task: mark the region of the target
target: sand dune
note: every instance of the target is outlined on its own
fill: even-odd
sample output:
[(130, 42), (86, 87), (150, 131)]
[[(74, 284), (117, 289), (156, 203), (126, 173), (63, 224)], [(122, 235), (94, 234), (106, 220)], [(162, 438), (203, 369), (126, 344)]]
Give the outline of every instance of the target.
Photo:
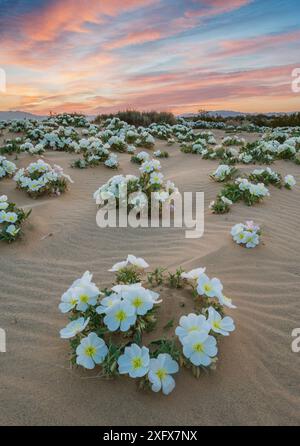
[[(271, 196), (259, 205), (249, 208), (242, 204), (234, 205), (230, 213), (222, 216), (211, 214), (207, 207), (221, 187), (209, 179), (209, 173), (217, 167), (218, 162), (203, 160), (196, 155), (182, 154), (176, 145), (169, 149), (170, 158), (162, 161), (164, 176), (174, 181), (181, 191), (205, 191), (205, 236), (197, 241), (184, 238), (184, 229), (99, 229), (95, 222), (96, 208), (91, 194), (115, 173), (104, 167), (84, 170), (71, 169), (69, 165), (74, 155), (47, 151), (45, 159), (60, 164), (75, 180), (68, 193), (58, 198), (42, 198), (34, 201), (15, 189), (13, 180), (1, 180), (0, 193), (9, 195), (20, 206), (33, 207), (32, 216), (26, 225), (24, 239), (10, 246), (1, 244), (0, 297), (1, 301), (0, 326), (7, 331), (7, 354), (0, 354), (1, 424), (100, 425), (226, 425), (299, 424), (300, 391), (299, 386), (300, 355), (291, 351), (291, 331), (300, 324), (299, 290), (300, 232), (300, 167), (288, 162), (276, 162), (273, 167), (283, 174), (292, 173), (299, 184), (292, 191), (280, 190), (270, 186)], [(168, 397), (138, 391), (134, 381), (125, 378), (109, 381), (98, 379), (95, 374), (69, 368), (69, 344), (60, 340), (58, 332), (65, 324), (66, 318), (60, 314), (57, 307), (62, 293), (83, 271), (92, 270), (96, 283), (101, 287), (111, 284), (113, 274), (106, 272), (112, 264), (124, 258), (129, 253), (144, 257), (153, 268), (160, 265), (173, 269), (181, 265), (185, 270), (205, 265), (209, 275), (219, 277), (225, 285), (226, 295), (231, 296), (238, 308), (227, 312), (235, 319), (237, 329), (229, 338), (222, 341), (217, 370), (196, 380), (189, 371), (183, 370), (176, 378), (176, 390)], [(252, 218), (263, 227), (263, 243), (254, 250), (243, 249), (232, 242), (229, 232), (232, 225)], [(168, 291), (160, 311), (162, 325), (170, 313), (177, 318), (182, 314), (181, 302), (189, 305), (187, 297), (179, 291)], [(119, 173), (137, 173), (137, 166), (131, 163), (129, 154), (121, 154)], [(18, 167), (27, 165), (33, 158), (22, 154), (17, 162)], [(241, 171), (249, 171), (254, 166), (240, 166)], [(165, 143), (158, 143), (156, 147), (165, 147)]]

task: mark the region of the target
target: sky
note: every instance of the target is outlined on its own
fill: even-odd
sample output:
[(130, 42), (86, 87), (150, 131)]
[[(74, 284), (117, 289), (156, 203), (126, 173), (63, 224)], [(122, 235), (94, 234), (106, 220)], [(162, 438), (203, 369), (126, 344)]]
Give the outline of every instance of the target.
[(293, 68), (300, 68), (300, 0), (39, 0), (0, 0), (0, 68), (6, 72), (6, 93), (0, 93), (0, 110), (20, 110), (40, 114), (67, 112), (81, 112), (92, 115), (128, 109), (172, 111), (177, 114), (202, 110), (233, 110), (245, 112), (275, 112), (300, 110), (300, 93), (293, 93), (291, 86)]

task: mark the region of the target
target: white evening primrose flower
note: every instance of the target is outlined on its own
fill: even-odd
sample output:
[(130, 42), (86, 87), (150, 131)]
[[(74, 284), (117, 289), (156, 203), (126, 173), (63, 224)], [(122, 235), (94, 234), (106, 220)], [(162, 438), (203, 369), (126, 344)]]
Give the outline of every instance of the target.
[(181, 342), (182, 342), (184, 338), (190, 334), (191, 332), (195, 332), (204, 333), (208, 334), (210, 330), (210, 325), (206, 319), (204, 315), (198, 315), (191, 313), (187, 316), (181, 316), (179, 321), (179, 325), (176, 329), (175, 332)]
[(217, 295), (222, 292), (223, 286), (220, 280), (216, 278), (210, 279), (209, 278), (206, 274), (203, 274), (199, 276), (198, 281), (197, 291), (199, 295), (204, 295), (211, 298), (219, 296)]
[(181, 274), (181, 278), (193, 283), (196, 281), (197, 281), (201, 274), (204, 274), (206, 270), (206, 268), (197, 268), (187, 272), (182, 272)]
[(125, 301), (129, 303), (133, 308), (136, 314), (139, 315), (144, 315), (153, 308), (154, 304), (154, 302), (151, 295), (150, 294), (146, 289), (142, 287), (137, 287), (139, 288), (134, 288), (129, 291), (123, 293), (123, 297)]
[(234, 225), (231, 230), (231, 235), (234, 237), (238, 235), (240, 233), (244, 231), (245, 227), (242, 223), (241, 223)]
[(162, 389), (163, 394), (167, 395), (171, 393), (175, 387), (175, 381), (171, 374), (178, 373), (179, 369), (178, 363), (172, 359), (171, 355), (166, 353), (162, 354), (159, 354), (157, 358), (150, 359), (150, 369), (148, 374), (148, 378), (152, 386), (152, 391), (158, 392)]
[(157, 184), (159, 185), (163, 183), (163, 179), (164, 175), (162, 173), (158, 172), (155, 172), (151, 173), (149, 181), (150, 181), (150, 184)]
[(285, 176), (284, 180), (285, 186), (289, 187), (290, 188), (294, 187), (296, 185), (296, 181), (293, 175), (289, 175)]
[(234, 331), (235, 327), (234, 322), (232, 318), (227, 316), (223, 318), (221, 316), (213, 307), (209, 307), (208, 312), (208, 323), (210, 324), (212, 331), (213, 331), (224, 336), (228, 336), (230, 332)]
[(138, 192), (130, 194), (128, 201), (128, 204), (133, 206), (135, 210), (141, 210), (148, 207), (148, 199), (146, 195), (142, 192)]
[(14, 237), (19, 233), (20, 229), (21, 228), (17, 228), (14, 224), (12, 224), (8, 226), (6, 230), (7, 233)]
[(119, 262), (117, 262), (117, 263), (113, 265), (111, 269), (109, 269), (109, 272), (117, 272), (123, 269), (127, 266), (127, 260)]
[(77, 303), (76, 310), (84, 312), (89, 308), (87, 307), (92, 306), (96, 305), (98, 296), (100, 295), (100, 293), (97, 287), (92, 286), (88, 285), (83, 285), (85, 286), (77, 287), (73, 288), (73, 292), (76, 299), (77, 298)]
[(130, 377), (135, 378), (139, 378), (144, 376), (148, 373), (149, 369), (150, 359), (149, 353), (149, 349), (145, 347), (140, 348), (137, 344), (133, 344), (129, 347), (126, 347), (123, 354), (119, 357), (118, 361), (119, 371), (120, 374), (129, 374)]
[(221, 293), (217, 296), (220, 304), (227, 307), (232, 309), (236, 309), (237, 308), (236, 306), (232, 304), (232, 299), (231, 299), (227, 297)]
[(71, 286), (71, 288), (88, 286), (89, 287), (94, 290), (95, 293), (101, 294), (97, 286), (92, 281), (92, 279), (93, 275), (88, 271), (86, 271), (80, 279), (75, 280)]
[(224, 196), (221, 196), (221, 200), (222, 200), (224, 204), (226, 204), (230, 206), (233, 204), (232, 200), (231, 200)]
[(105, 358), (108, 352), (108, 349), (104, 341), (95, 334), (97, 333), (92, 332), (88, 336), (81, 340), (80, 345), (77, 347), (76, 352), (77, 356), (76, 361), (77, 364), (82, 366), (88, 369), (93, 369), (95, 366), (95, 364), (101, 364)]
[(116, 293), (120, 294), (121, 298), (123, 298), (124, 293), (133, 289), (134, 288), (139, 288), (142, 286), (141, 283), (135, 283), (133, 284), (119, 284), (112, 287), (111, 290), (115, 292)]
[(18, 219), (18, 215), (14, 212), (7, 212), (6, 214), (5, 221), (11, 223), (15, 223)]
[(5, 201), (0, 201), (0, 210), (6, 210), (9, 206), (9, 204)]
[(101, 305), (96, 308), (96, 312), (99, 314), (106, 314), (109, 309), (114, 305), (119, 303), (121, 300), (121, 296), (122, 295), (113, 293), (113, 294), (110, 295), (105, 297), (101, 300), (100, 304)]
[(244, 230), (240, 232), (233, 236), (234, 241), (238, 244), (245, 244), (247, 239), (251, 233)]
[(123, 332), (128, 331), (130, 327), (134, 325), (136, 321), (136, 316), (135, 311), (132, 305), (125, 301), (121, 301), (121, 302), (114, 305), (108, 310), (104, 318), (104, 322), (108, 329), (113, 332), (119, 329)]
[(157, 191), (155, 192), (154, 193), (154, 199), (159, 202), (163, 203), (167, 202), (170, 198), (169, 192), (165, 191)]
[(87, 318), (86, 320), (82, 317), (72, 321), (64, 328), (60, 330), (60, 337), (64, 339), (68, 339), (74, 337), (79, 333), (80, 333), (85, 329), (89, 322), (90, 318)]
[(74, 309), (78, 302), (78, 298), (76, 294), (75, 296), (74, 290), (75, 289), (71, 288), (65, 292), (61, 297), (61, 303), (59, 304), (59, 308), (62, 313), (66, 313), (73, 309)]
[(0, 202), (7, 202), (8, 201), (8, 197), (6, 195), (2, 195), (1, 197), (0, 195)]
[(138, 258), (133, 255), (130, 255), (130, 253), (127, 257), (127, 263), (129, 263), (139, 269), (145, 269), (149, 267), (149, 264), (142, 258)]
[(245, 244), (246, 248), (253, 248), (260, 244), (260, 238), (258, 234), (254, 232), (247, 232), (247, 237), (245, 241)]
[(185, 357), (189, 359), (191, 363), (197, 366), (208, 366), (212, 363), (212, 358), (216, 356), (218, 351), (217, 349), (216, 340), (213, 336), (211, 336), (206, 333), (192, 332), (186, 337), (182, 340), (183, 346), (183, 353)]

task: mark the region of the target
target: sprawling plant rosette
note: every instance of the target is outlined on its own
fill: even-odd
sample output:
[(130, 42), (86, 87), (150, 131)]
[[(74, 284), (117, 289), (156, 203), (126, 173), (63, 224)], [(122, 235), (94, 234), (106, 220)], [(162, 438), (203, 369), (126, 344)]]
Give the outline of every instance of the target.
[(22, 232), (22, 225), (25, 219), (29, 217), (31, 210), (26, 212), (22, 209), (20, 209), (13, 203), (8, 201), (8, 198), (5, 194), (0, 197), (0, 240), (10, 243), (14, 241), (21, 236)]
[(213, 213), (220, 214), (229, 212), (230, 208), (232, 204), (242, 200), (246, 205), (251, 206), (261, 201), (266, 197), (270, 195), (268, 188), (262, 183), (254, 183), (250, 182), (247, 178), (238, 177), (234, 183), (226, 183), (225, 185), (218, 195), (215, 201), (210, 203), (210, 208)]
[(260, 238), (262, 233), (260, 227), (252, 221), (247, 221), (245, 224), (241, 223), (234, 225), (231, 230), (231, 234), (233, 239), (237, 244), (245, 246), (247, 248), (255, 248), (260, 242)]
[[(201, 368), (214, 368), (217, 358), (219, 340), (224, 336), (228, 336), (235, 328), (233, 319), (224, 315), (224, 307), (235, 308), (231, 300), (223, 295), (223, 285), (218, 278), (210, 279), (205, 273), (205, 268), (199, 268), (186, 273), (180, 269), (173, 273), (168, 273), (168, 285), (174, 288), (192, 287), (195, 312), (181, 317), (175, 332), (178, 338), (165, 338), (156, 340), (144, 345), (143, 334), (154, 330), (162, 302), (160, 294), (146, 287), (142, 282), (143, 271), (150, 266), (144, 259), (129, 255), (126, 259), (116, 264), (109, 270), (116, 273), (116, 284), (109, 289), (100, 290), (92, 280), (92, 276), (88, 271), (80, 278), (76, 280), (62, 296), (59, 308), (62, 313), (68, 313), (70, 321), (60, 332), (61, 338), (70, 340), (72, 363), (90, 370), (98, 366), (102, 367), (100, 376), (112, 377), (124, 374), (139, 381), (140, 388), (151, 388), (155, 393), (160, 391), (167, 396), (175, 387), (174, 374), (178, 373), (181, 365), (192, 368), (195, 376), (199, 377)], [(147, 284), (152, 287), (164, 284), (166, 279), (162, 268), (157, 268), (147, 276)], [(167, 323), (168, 329), (174, 325)]]
[(7, 177), (11, 177), (17, 169), (15, 164), (12, 162), (8, 160), (3, 156), (0, 156), (0, 180), (3, 178)]
[(235, 135), (231, 136), (228, 136), (224, 137), (222, 141), (222, 145), (227, 146), (244, 146), (246, 142), (244, 138), (241, 138)]
[(290, 190), (296, 185), (296, 181), (294, 177), (295, 176), (288, 174), (290, 175), (286, 175), (284, 179), (284, 184), (285, 188), (289, 189)]
[(210, 176), (214, 181), (218, 182), (222, 182), (227, 181), (233, 178), (237, 171), (237, 169), (235, 167), (224, 164), (222, 164), (218, 166), (218, 167)]
[(181, 278), (191, 286), (195, 302), (195, 312), (181, 317), (175, 332), (182, 346), (182, 350), (183, 356), (180, 362), (188, 367), (192, 367), (195, 376), (199, 377), (201, 368), (214, 368), (217, 360), (218, 346), (218, 342), (222, 336), (228, 336), (235, 328), (233, 318), (224, 315), (224, 307), (235, 308), (230, 298), (226, 297), (223, 292), (223, 285), (218, 278), (210, 278), (205, 274), (206, 268), (198, 268), (188, 272), (181, 272)]
[(142, 151), (136, 154), (131, 157), (131, 162), (135, 163), (140, 165), (146, 161), (148, 161), (150, 159), (150, 155), (146, 152), (144, 151)]
[(267, 168), (257, 169), (250, 173), (249, 178), (250, 181), (258, 183), (263, 183), (266, 185), (272, 184), (273, 185), (280, 188), (282, 187), (282, 178), (281, 174), (275, 171), (268, 167)]
[(170, 181), (164, 181), (164, 175), (160, 172), (161, 166), (159, 160), (150, 160), (142, 163), (140, 170), (141, 173), (139, 177), (132, 175), (118, 175), (113, 177), (106, 183), (97, 190), (94, 194), (94, 198), (99, 206), (109, 204), (118, 208), (123, 207), (127, 207), (128, 211), (134, 209), (138, 212), (144, 211), (147, 215), (151, 210), (151, 206), (158, 206), (162, 203), (170, 203), (174, 196), (178, 191), (174, 184)]
[(167, 158), (169, 157), (169, 153), (166, 151), (156, 150), (158, 151), (156, 151), (153, 153), (154, 157), (159, 158)]
[(36, 162), (32, 163), (25, 169), (23, 168), (18, 171), (14, 177), (18, 189), (23, 190), (28, 193), (28, 195), (34, 198), (47, 194), (51, 195), (54, 194), (59, 195), (67, 190), (68, 182), (72, 182), (71, 178), (67, 175), (65, 175), (61, 167), (57, 165), (52, 166), (44, 161), (40, 159)]

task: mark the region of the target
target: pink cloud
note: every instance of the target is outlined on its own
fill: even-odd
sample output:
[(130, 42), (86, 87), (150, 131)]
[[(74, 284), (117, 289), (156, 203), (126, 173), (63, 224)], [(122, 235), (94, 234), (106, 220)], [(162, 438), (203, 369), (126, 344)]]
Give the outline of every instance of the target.
[(187, 18), (198, 17), (209, 17), (229, 12), (247, 5), (251, 3), (254, 0), (226, 0), (228, 1), (220, 0), (194, 0), (194, 3), (200, 3), (201, 8), (197, 10), (190, 10), (186, 11), (185, 15)]
[(146, 42), (153, 41), (160, 39), (163, 35), (161, 31), (157, 29), (147, 29), (145, 30), (132, 32), (108, 43), (104, 47), (107, 49), (114, 49), (119, 48), (130, 45), (138, 44), (142, 44)]
[(38, 41), (50, 41), (56, 38), (60, 34), (66, 31), (80, 33), (87, 32), (83, 25), (87, 22), (99, 24), (105, 20), (105, 16), (116, 16), (127, 11), (146, 6), (157, 2), (159, 0), (111, 0), (107, 1), (91, 0), (58, 0), (41, 10), (26, 15), (22, 18), (21, 27), (28, 38)]
[(231, 56), (248, 54), (252, 53), (257, 52), (265, 48), (271, 47), (275, 45), (280, 45), (291, 42), (295, 42), (300, 41), (300, 31), (289, 33), (254, 37), (249, 39), (229, 40), (221, 42), (222, 49), (214, 54), (216, 55)]

